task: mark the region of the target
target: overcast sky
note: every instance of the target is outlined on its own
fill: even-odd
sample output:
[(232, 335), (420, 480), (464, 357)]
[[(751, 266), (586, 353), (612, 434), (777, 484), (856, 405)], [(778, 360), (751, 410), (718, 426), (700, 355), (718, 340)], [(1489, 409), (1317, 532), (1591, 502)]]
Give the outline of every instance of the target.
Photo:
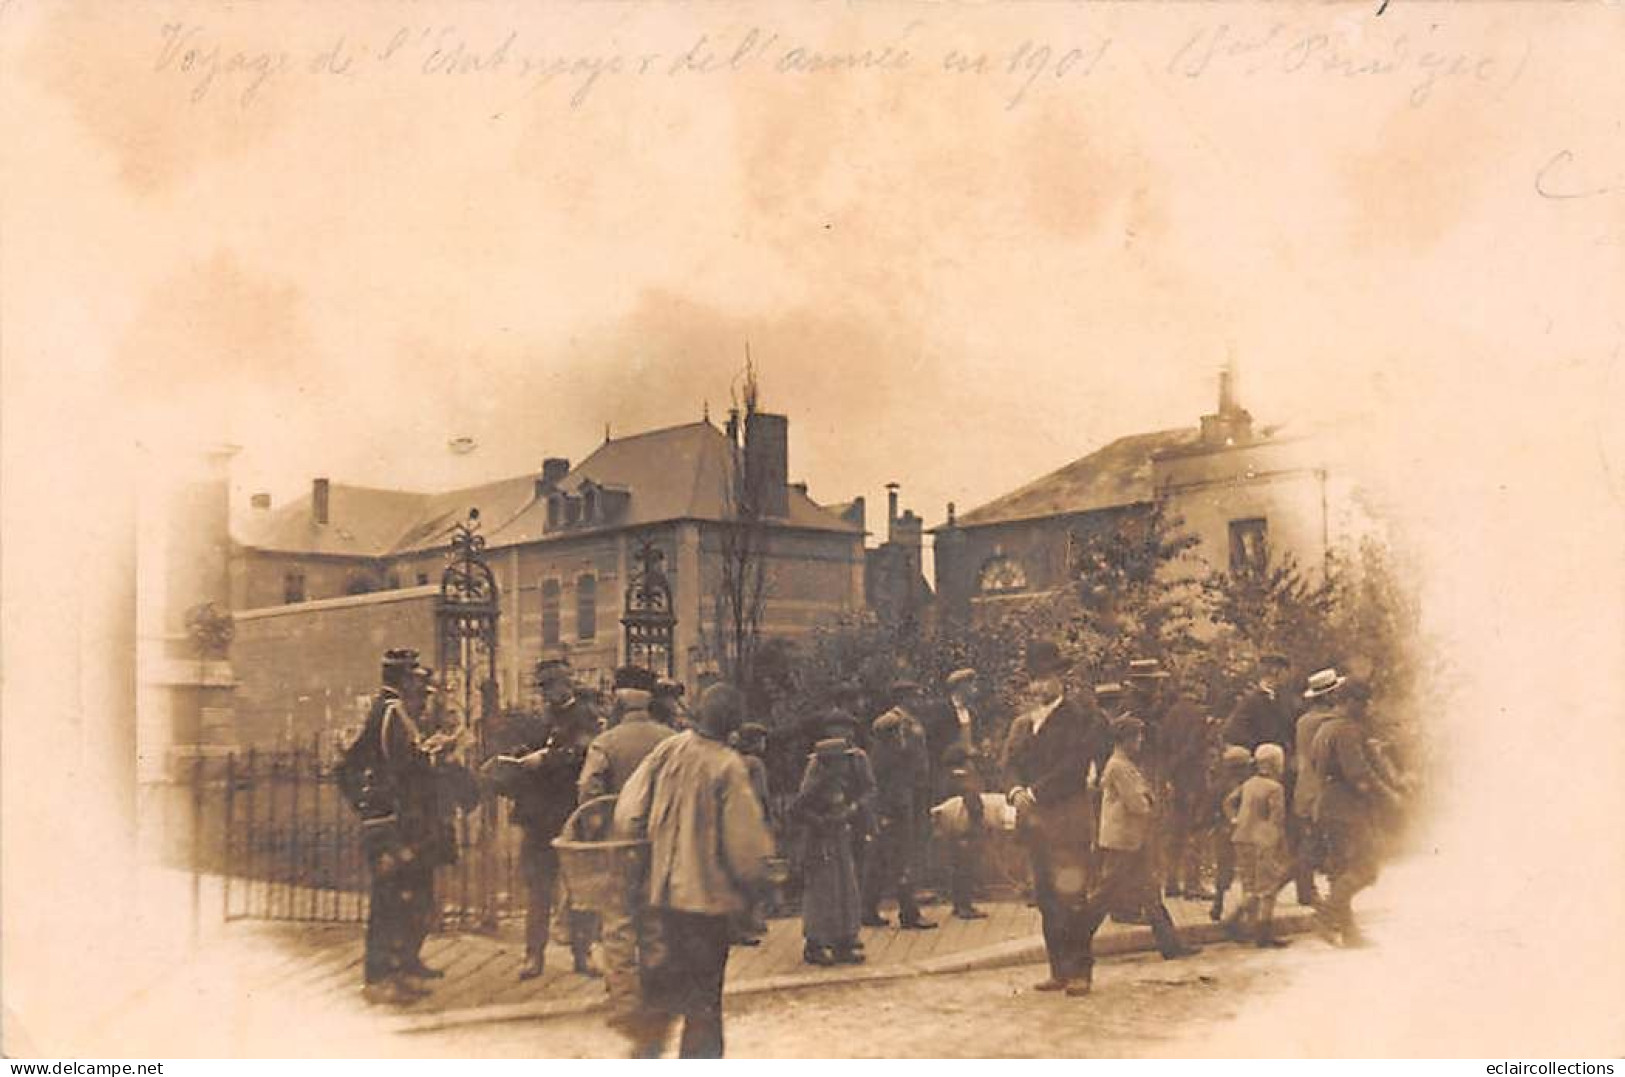
[[(536, 469), (545, 455), (583, 458), (604, 436), (723, 414), (749, 342), (768, 407), (791, 416), (792, 473), (828, 502), (902, 482), (905, 500), (935, 524), (949, 499), (968, 509), (1123, 433), (1193, 422), (1213, 405), (1215, 372), (1229, 353), (1240, 363), (1244, 401), (1266, 423), (1310, 415), (1357, 418), (1403, 460), (1416, 430), (1460, 422), (1483, 383), (1528, 377), (1536, 398), (1600, 351), (1600, 295), (1548, 287), (1552, 258), (1571, 258), (1580, 211), (1565, 219), (1533, 193), (1536, 172), (1573, 139), (1533, 127), (1565, 77), (1550, 40), (1538, 54), (1489, 16), (1376, 23), (1354, 4), (1204, 22), (1110, 8), (843, 8), (634, 6), (422, 9), (375, 6), (370, 18), (287, 4), (212, 10), (63, 5), (11, 13), (39, 31), (9, 81), (22, 111), (55, 121), (30, 144), (48, 162), (17, 195), (33, 273), (12, 262), (13, 297), (39, 282), (62, 365), (122, 395), (124, 416), (237, 443), (237, 489), (295, 496), (312, 478), (428, 490)], [(879, 61), (910, 50), (902, 70), (797, 71), (790, 49), (868, 50)], [(1323, 69), (1326, 48), (1396, 66), (1389, 75), (1354, 77)], [(621, 73), (534, 77), (547, 63), (619, 56)], [(1582, 131), (1602, 105), (1577, 102), (1547, 125)], [(985, 74), (944, 72), (948, 52), (989, 55)], [(725, 63), (755, 29), (761, 46), (734, 70)], [(475, 58), (489, 69), (449, 76), (442, 67)], [(479, 447), (457, 456), (446, 443), (463, 436)], [(30, 214), (47, 199), (76, 212)]]

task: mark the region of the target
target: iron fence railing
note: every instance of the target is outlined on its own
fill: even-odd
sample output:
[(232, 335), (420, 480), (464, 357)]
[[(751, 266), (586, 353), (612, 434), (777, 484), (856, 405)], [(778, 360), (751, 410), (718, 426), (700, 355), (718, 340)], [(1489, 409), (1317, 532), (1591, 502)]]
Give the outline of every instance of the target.
[[(367, 912), (368, 869), (361, 850), (359, 819), (339, 791), (335, 769), (339, 755), (332, 745), (314, 737), (307, 745), (231, 752), (219, 757), (192, 760), (185, 792), (191, 818), (184, 847), (175, 849), (197, 875), (219, 878), (220, 916), (226, 920), (363, 922)], [(453, 822), (458, 856), (437, 872), (443, 929), (492, 929), (504, 918), (524, 915), (526, 896), (519, 856), (522, 832), (509, 818), (507, 801), (487, 793), (473, 810), (457, 810)], [(992, 833), (983, 850), (983, 887), (995, 896), (1017, 896), (1026, 885), (1026, 855), (1013, 833)], [(920, 886), (947, 894), (948, 870), (944, 845), (933, 842), (917, 866)], [(785, 913), (798, 908), (795, 834), (780, 834), (781, 852), (791, 860), (792, 883), (776, 906)], [(786, 818), (788, 803), (774, 803), (776, 822)]]

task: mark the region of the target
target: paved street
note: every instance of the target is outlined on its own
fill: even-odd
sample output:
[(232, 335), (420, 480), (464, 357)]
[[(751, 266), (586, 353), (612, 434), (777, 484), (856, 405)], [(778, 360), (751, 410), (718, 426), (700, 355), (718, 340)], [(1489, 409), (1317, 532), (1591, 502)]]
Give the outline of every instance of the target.
[[(183, 971), (156, 984), (109, 1017), (102, 1032), (123, 1054), (175, 1055), (178, 1042), (191, 1054), (350, 1055), (471, 1054), (492, 1053), (615, 1055), (621, 1048), (587, 1009), (602, 999), (602, 982), (573, 975), (566, 948), (553, 948), (548, 975), (524, 985), (514, 977), (522, 948), (513, 925), (492, 936), (449, 934), (432, 938), (424, 954), (449, 973), (430, 998), (406, 1011), (366, 1007), (358, 997), (360, 941), (355, 925), (239, 924), (226, 927)], [(1022, 994), (1039, 969), (1009, 969), (1040, 954), (1037, 911), (1020, 902), (987, 903), (988, 920), (960, 922), (933, 908), (943, 927), (931, 932), (865, 929), (870, 962), (863, 967), (811, 968), (800, 962), (799, 920), (774, 920), (764, 946), (734, 950), (728, 969), (728, 1009), (745, 1019), (739, 1050), (817, 1055), (865, 1053), (871, 1048), (857, 1032), (833, 1039), (801, 1027), (804, 1012), (839, 1029), (844, 1019), (861, 1024), (878, 1013), (903, 1015), (940, 997), (974, 1011), (993, 997), (1006, 1002)], [(1187, 1002), (1209, 991), (1207, 963), (1224, 960), (1221, 952), (1187, 965), (1150, 961), (1143, 988), (1159, 998), (1171, 979), (1194, 989)], [(904, 1039), (872, 1048), (879, 1053), (975, 1053), (975, 1042), (910, 1037), (910, 1021), (886, 1019)], [(1149, 929), (1108, 923), (1096, 942), (1103, 955), (1149, 945)], [(1170, 901), (1176, 919), (1192, 931), (1212, 933), (1203, 902)], [(1005, 1054), (1042, 1051), (1016, 1034), (1029, 1010), (1018, 1006), (1009, 1041), (982, 1050)], [(1120, 959), (1108, 958), (1102, 964), (1102, 986), (1113, 982)], [(993, 966), (1002, 971), (948, 971)], [(1282, 916), (1290, 920), (1298, 911), (1288, 904)]]
[[(1264, 953), (1250, 946), (1214, 945), (1193, 959), (1169, 963), (1152, 954), (1111, 959), (1100, 965), (1096, 994), (1084, 1000), (1032, 992), (1029, 987), (1046, 973), (1042, 965), (1030, 965), (953, 975), (767, 993), (728, 1001), (729, 1057), (1021, 1057), (1166, 1055), (1180, 1042), (1196, 1038), (1286, 987), (1301, 970), (1336, 962), (1348, 956), (1315, 939), (1301, 938), (1288, 950)], [(428, 1053), (454, 1055), (603, 1057), (625, 1052), (622, 1042), (589, 1015), (532, 1024), (505, 1024), (449, 1030), (410, 1038)]]

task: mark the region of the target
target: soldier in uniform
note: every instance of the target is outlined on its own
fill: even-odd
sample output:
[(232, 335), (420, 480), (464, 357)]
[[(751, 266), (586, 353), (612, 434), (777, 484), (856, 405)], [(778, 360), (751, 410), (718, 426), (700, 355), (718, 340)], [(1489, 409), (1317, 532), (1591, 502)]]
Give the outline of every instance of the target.
[(912, 712), (920, 693), (917, 683), (904, 680), (892, 685), (893, 708), (873, 721), (871, 744), (876, 793), (874, 814), (878, 833), (866, 865), (863, 925), (888, 926), (890, 922), (879, 914), (879, 903), (886, 894), (896, 893), (901, 928), (912, 930), (930, 930), (937, 926), (921, 916), (914, 891), (911, 867), (919, 837), (922, 817), (929, 808), (929, 765), (924, 728)]
[[(522, 734), (514, 752), (491, 761), (505, 765), (492, 770), (500, 792), (512, 798), (512, 819), (521, 829), (520, 866), (527, 884), (526, 958), (518, 977), (527, 981), (543, 973), (556, 892), (561, 882), (558, 857), (551, 844), (577, 805), (577, 784), (590, 745), (599, 732), (600, 720), (597, 711), (577, 694), (568, 661), (550, 658), (537, 664), (537, 682), (545, 702), (541, 725)], [(590, 960), (592, 914), (572, 909), (568, 915), (575, 972), (584, 975), (598, 974)]]
[(352, 752), (360, 773), (357, 805), (362, 821), (362, 841), (371, 876), (364, 964), (364, 994), (369, 1002), (406, 1003), (421, 997), (425, 990), (421, 980), (441, 974), (423, 965), (417, 953), (433, 913), (433, 781), (430, 755), (425, 750), (413, 715), (421, 714), (428, 680), (414, 649), (391, 649), (384, 655), (380, 688), (373, 699), (365, 727)]

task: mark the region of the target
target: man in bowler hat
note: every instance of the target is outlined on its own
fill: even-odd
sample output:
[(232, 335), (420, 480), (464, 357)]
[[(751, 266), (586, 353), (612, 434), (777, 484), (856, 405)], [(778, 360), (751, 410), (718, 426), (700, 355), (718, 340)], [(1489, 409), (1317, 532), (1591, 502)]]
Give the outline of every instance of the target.
[(1096, 715), (1067, 696), (1063, 679), (1068, 666), (1057, 644), (1048, 640), (1034, 640), (1026, 648), (1026, 669), (1037, 706), (1016, 718), (1009, 732), (1004, 754), (1010, 802), (1017, 811), (1018, 829), (1030, 856), (1050, 976), (1035, 987), (1041, 991), (1062, 991), (1083, 972), (1088, 942), (1082, 917), (1093, 870), (1094, 811), (1085, 782), (1090, 763), (1099, 756), (1102, 731)]

